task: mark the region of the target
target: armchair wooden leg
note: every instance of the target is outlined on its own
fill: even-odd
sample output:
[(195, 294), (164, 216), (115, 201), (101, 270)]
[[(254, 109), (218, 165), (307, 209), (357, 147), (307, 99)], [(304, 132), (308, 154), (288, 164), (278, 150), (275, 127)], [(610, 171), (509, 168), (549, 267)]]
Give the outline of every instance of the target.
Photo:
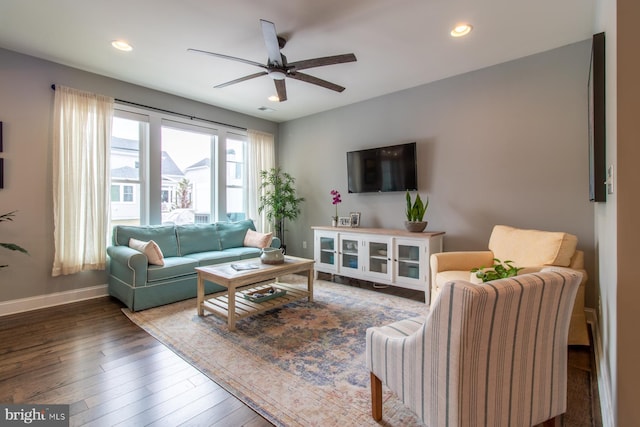
[(379, 421), (382, 419), (382, 384), (380, 379), (376, 377), (373, 373), (370, 373), (371, 383), (372, 412), (372, 416), (374, 420)]

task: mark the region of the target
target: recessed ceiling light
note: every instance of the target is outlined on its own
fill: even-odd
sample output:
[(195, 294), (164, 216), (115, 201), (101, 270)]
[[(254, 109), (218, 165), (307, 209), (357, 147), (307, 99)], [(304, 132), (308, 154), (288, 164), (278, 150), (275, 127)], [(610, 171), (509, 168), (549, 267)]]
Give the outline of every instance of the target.
[(461, 37), (466, 35), (470, 33), (473, 28), (470, 24), (462, 23), (463, 24), (458, 24), (452, 29), (450, 33), (452, 37)]
[(132, 49), (133, 49), (131, 45), (125, 41), (121, 40), (115, 40), (111, 42), (111, 45), (115, 48), (122, 51), (132, 51)]
[(279, 102), (279, 97), (276, 95), (272, 95), (268, 97), (268, 100), (272, 102)]
[(262, 106), (257, 109), (264, 112), (274, 112), (275, 110), (271, 108), (264, 106)]

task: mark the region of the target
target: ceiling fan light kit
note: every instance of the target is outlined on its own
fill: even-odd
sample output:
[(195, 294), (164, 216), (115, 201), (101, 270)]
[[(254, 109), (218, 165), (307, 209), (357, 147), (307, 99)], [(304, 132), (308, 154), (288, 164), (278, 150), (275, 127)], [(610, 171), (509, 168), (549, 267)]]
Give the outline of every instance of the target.
[(341, 93), (345, 88), (341, 86), (299, 71), (300, 70), (328, 65), (332, 65), (358, 61), (353, 53), (296, 61), (289, 63), (286, 58), (280, 51), (286, 44), (286, 39), (278, 36), (274, 25), (271, 21), (260, 20), (265, 44), (268, 55), (267, 65), (253, 61), (222, 54), (189, 48), (188, 51), (201, 53), (225, 59), (246, 63), (263, 69), (263, 71), (235, 79), (231, 81), (213, 86), (217, 88), (221, 88), (262, 76), (267, 75), (274, 81), (279, 102), (287, 101), (287, 97), (285, 81), (287, 77), (300, 81), (312, 84)]
[(269, 71), (268, 72), (269, 76), (274, 80), (284, 80), (286, 76), (285, 72), (284, 72), (280, 70), (271, 70)]

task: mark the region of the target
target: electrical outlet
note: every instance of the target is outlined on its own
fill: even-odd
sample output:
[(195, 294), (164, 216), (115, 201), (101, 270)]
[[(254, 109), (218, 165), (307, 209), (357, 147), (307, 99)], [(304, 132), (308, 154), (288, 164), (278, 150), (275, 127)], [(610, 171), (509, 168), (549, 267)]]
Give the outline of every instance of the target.
[(614, 192), (614, 174), (613, 165), (611, 165), (607, 168), (606, 175), (606, 180), (605, 182), (606, 186), (607, 194), (613, 194)]
[(302, 243), (302, 248), (305, 249), (307, 248), (307, 243), (308, 242), (304, 241)]

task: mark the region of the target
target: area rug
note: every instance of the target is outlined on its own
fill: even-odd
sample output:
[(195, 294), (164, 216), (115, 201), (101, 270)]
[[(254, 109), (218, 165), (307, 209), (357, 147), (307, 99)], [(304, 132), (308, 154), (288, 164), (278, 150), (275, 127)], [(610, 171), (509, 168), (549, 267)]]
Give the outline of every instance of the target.
[[(369, 374), (365, 364), (365, 331), (369, 326), (383, 325), (402, 319), (424, 314), (425, 304), (408, 299), (318, 280), (314, 284), (314, 302), (300, 301), (237, 322), (236, 332), (229, 332), (224, 320), (210, 314), (203, 317), (197, 316), (195, 299), (133, 313), (126, 309), (122, 309), (131, 320), (200, 370), (275, 425), (282, 426), (365, 426), (369, 425), (418, 426), (423, 424), (395, 397), (386, 391), (383, 397), (383, 422), (377, 423), (371, 418)], [(306, 278), (294, 275), (282, 278), (282, 282), (306, 284)]]

